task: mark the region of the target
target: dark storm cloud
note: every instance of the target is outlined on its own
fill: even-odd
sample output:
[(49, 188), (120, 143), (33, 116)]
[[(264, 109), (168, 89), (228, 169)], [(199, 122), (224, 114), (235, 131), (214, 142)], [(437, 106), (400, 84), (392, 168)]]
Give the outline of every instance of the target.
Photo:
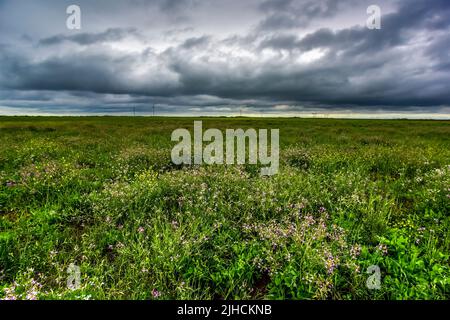
[[(215, 28), (214, 13), (219, 17), (227, 12), (213, 12), (220, 2), (178, 1), (150, 1), (136, 0), (129, 2), (143, 10), (150, 5), (168, 14), (172, 11), (189, 18), (186, 23), (179, 26), (153, 24), (155, 30), (148, 29), (143, 25), (98, 27), (103, 31), (60, 32), (25, 41), (9, 38), (3, 34), (0, 38), (0, 91), (0, 106), (37, 108), (42, 111), (61, 110), (69, 107), (76, 111), (109, 112), (129, 112), (131, 105), (146, 111), (153, 104), (157, 104), (168, 112), (192, 110), (225, 110), (245, 107), (256, 110), (269, 110), (277, 105), (284, 105), (279, 110), (299, 110), (303, 108), (369, 110), (433, 110), (450, 105), (450, 43), (450, 2), (443, 0), (395, 1), (395, 8), (382, 16), (382, 30), (369, 30), (363, 25), (367, 16), (364, 7), (361, 14), (362, 20), (348, 27), (339, 28), (329, 24), (297, 32), (295, 28), (307, 26), (321, 19), (338, 18), (357, 2), (352, 0), (340, 1), (325, 0), (317, 1), (284, 0), (253, 2), (254, 24), (239, 34), (222, 34)], [(238, 2), (229, 1), (230, 12), (239, 12)], [(156, 14), (148, 19), (152, 21), (161, 18)]]
[(373, 50), (379, 50), (387, 47), (391, 49), (400, 45), (406, 44), (414, 33), (429, 30), (446, 30), (450, 25), (450, 20), (446, 19), (450, 14), (450, 2), (443, 0), (435, 0), (432, 7), (428, 1), (417, 1), (413, 4), (405, 0), (397, 12), (383, 16), (383, 26), (381, 30), (371, 31), (364, 27), (354, 27), (337, 31), (323, 28), (309, 34), (300, 40), (296, 36), (290, 35), (272, 36), (261, 43), (260, 48), (293, 49), (310, 50), (316, 48), (329, 48), (335, 50), (347, 50), (357, 54), (367, 53)]
[(100, 93), (127, 94), (158, 95), (164, 96), (174, 94), (173, 85), (161, 79), (156, 79), (152, 82), (144, 80), (140, 81), (130, 78), (131, 68), (140, 63), (142, 55), (121, 55), (117, 56), (111, 55), (107, 50), (103, 52), (86, 52), (74, 54), (69, 54), (59, 57), (54, 57), (36, 63), (24, 57), (20, 57), (13, 53), (4, 51), (0, 56), (2, 63), (0, 83), (5, 87), (10, 89), (33, 90), (74, 91), (80, 91)]
[[(186, 9), (197, 6), (199, 4), (199, 0), (158, 0), (160, 8), (164, 11), (169, 12), (186, 10)], [(152, 1), (147, 1), (150, 2)]]
[(265, 13), (268, 13), (265, 19), (260, 22), (259, 28), (263, 30), (284, 29), (288, 29), (307, 26), (310, 22), (312, 20), (319, 18), (328, 18), (339, 12), (338, 7), (346, 5), (354, 1), (344, 0), (346, 1), (330, 0), (309, 0), (305, 1), (285, 0), (265, 0), (260, 6), (260, 10)]
[(434, 68), (435, 72), (450, 72), (450, 33), (436, 36), (432, 39), (430, 45), (426, 51), (427, 55), (433, 60), (434, 64), (433, 68)]
[(192, 48), (203, 46), (208, 44), (211, 38), (208, 36), (204, 36), (200, 37), (196, 37), (187, 39), (182, 45), (181, 47), (184, 49), (194, 49)]
[(119, 28), (110, 28), (103, 32), (99, 33), (83, 33), (72, 35), (58, 35), (42, 39), (38, 42), (42, 45), (55, 45), (65, 41), (73, 42), (82, 45), (89, 45), (98, 43), (109, 42), (117, 41), (127, 37), (132, 36), (138, 37), (140, 36), (136, 28), (129, 28), (125, 29)]

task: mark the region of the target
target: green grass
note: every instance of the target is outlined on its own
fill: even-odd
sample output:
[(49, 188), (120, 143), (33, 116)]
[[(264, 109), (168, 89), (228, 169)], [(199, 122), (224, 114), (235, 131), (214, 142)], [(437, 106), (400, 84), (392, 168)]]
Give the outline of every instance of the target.
[[(269, 178), (259, 177), (259, 170), (253, 166), (223, 166), (177, 167), (171, 163), (171, 131), (183, 127), (192, 129), (194, 118), (62, 118), (0, 117), (0, 298), (13, 299), (355, 299), (450, 299), (450, 121), (394, 121), (374, 120), (203, 118), (203, 128), (280, 128), (280, 174)], [(67, 288), (67, 269), (72, 262), (81, 268), (81, 287), (74, 291)], [(367, 268), (377, 264), (381, 271), (381, 289), (372, 291), (367, 288)]]

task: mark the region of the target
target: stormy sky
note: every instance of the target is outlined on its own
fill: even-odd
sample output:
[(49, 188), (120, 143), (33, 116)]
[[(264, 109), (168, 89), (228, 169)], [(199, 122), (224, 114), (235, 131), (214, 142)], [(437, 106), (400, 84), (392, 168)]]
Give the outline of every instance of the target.
[[(158, 114), (253, 115), (293, 115), (305, 113), (337, 114), (370, 113), (389, 114), (434, 114), (446, 117), (450, 114), (450, 1), (446, 0), (142, 0), (0, 0), (0, 114), (130, 114), (134, 109), (137, 114), (151, 114), (154, 106)], [(68, 30), (66, 8), (73, 3), (81, 7), (81, 30)], [(381, 8), (381, 30), (369, 30), (366, 25), (368, 6), (373, 4)]]

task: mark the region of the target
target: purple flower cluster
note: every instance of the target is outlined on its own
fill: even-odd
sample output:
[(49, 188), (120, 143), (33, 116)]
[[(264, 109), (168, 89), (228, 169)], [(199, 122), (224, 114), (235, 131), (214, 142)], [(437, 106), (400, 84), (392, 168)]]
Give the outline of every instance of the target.
[(6, 183), (6, 187), (11, 188), (16, 186), (16, 183), (12, 181), (7, 181)]
[(326, 254), (325, 252), (326, 258), (325, 265), (327, 272), (329, 275), (333, 274), (335, 270), (339, 265), (339, 260), (338, 258), (333, 256), (332, 253), (328, 252)]
[(152, 292), (152, 294), (153, 298), (157, 299), (158, 298), (162, 295), (161, 294), (157, 289), (153, 289)]
[(387, 255), (388, 253), (388, 247), (384, 244), (379, 244), (377, 247), (377, 251), (378, 251), (383, 255)]
[(354, 259), (356, 259), (361, 253), (361, 246), (359, 245), (353, 245), (350, 249), (350, 256)]

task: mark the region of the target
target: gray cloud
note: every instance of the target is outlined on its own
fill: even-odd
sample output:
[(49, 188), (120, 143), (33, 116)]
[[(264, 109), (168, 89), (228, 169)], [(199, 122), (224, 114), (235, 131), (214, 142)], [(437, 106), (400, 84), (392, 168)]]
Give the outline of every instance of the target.
[(341, 8), (347, 8), (357, 1), (352, 0), (309, 0), (305, 1), (285, 0), (265, 0), (259, 7), (262, 12), (267, 13), (267, 15), (259, 24), (259, 28), (263, 30), (284, 29), (303, 27), (307, 26), (312, 20), (316, 19), (329, 18), (339, 13)]
[(208, 44), (210, 42), (211, 38), (212, 37), (206, 36), (202, 36), (200, 37), (196, 37), (185, 40), (181, 47), (188, 50), (191, 49), (198, 47), (204, 46)]
[[(449, 29), (450, 4), (444, 0), (395, 1), (395, 9), (382, 16), (382, 30), (367, 30), (358, 20), (350, 27), (317, 26), (302, 33), (291, 31), (304, 23), (305, 27), (324, 18), (338, 19), (355, 2), (351, 0), (343, 1), (304, 1), (296, 0), (249, 2), (249, 16), (254, 16), (253, 26), (236, 33), (223, 34), (214, 29), (215, 21), (204, 16), (222, 14), (214, 11), (219, 2), (175, 1), (136, 1), (128, 2), (140, 8), (156, 7), (164, 12), (175, 11), (184, 17), (182, 24), (175, 28), (169, 23), (152, 30), (140, 25), (133, 26), (113, 23), (106, 28), (99, 26), (77, 33), (60, 31), (55, 34), (44, 32), (45, 36), (23, 38), (23, 33), (17, 33), (16, 37), (3, 34), (0, 38), (0, 106), (15, 108), (25, 107), (37, 110), (111, 112), (127, 112), (132, 105), (146, 110), (155, 103), (168, 112), (192, 110), (226, 110), (245, 107), (256, 110), (269, 110), (277, 105), (288, 105), (278, 110), (328, 109), (377, 110), (439, 110), (450, 105), (450, 93), (447, 87), (450, 80)], [(235, 12), (239, 2), (229, 1), (230, 12)], [(282, 15), (299, 18), (299, 24)], [(6, 3), (12, 5), (10, 1), (0, 1), (0, 7)], [(278, 24), (269, 19), (281, 18)], [(366, 17), (364, 9), (361, 16)]]
[(130, 36), (139, 37), (140, 35), (136, 29), (136, 28), (110, 28), (105, 31), (100, 33), (82, 33), (71, 35), (58, 35), (42, 39), (39, 42), (39, 44), (44, 45), (55, 45), (60, 44), (65, 41), (73, 42), (82, 45), (88, 45), (101, 43), (118, 41)]

